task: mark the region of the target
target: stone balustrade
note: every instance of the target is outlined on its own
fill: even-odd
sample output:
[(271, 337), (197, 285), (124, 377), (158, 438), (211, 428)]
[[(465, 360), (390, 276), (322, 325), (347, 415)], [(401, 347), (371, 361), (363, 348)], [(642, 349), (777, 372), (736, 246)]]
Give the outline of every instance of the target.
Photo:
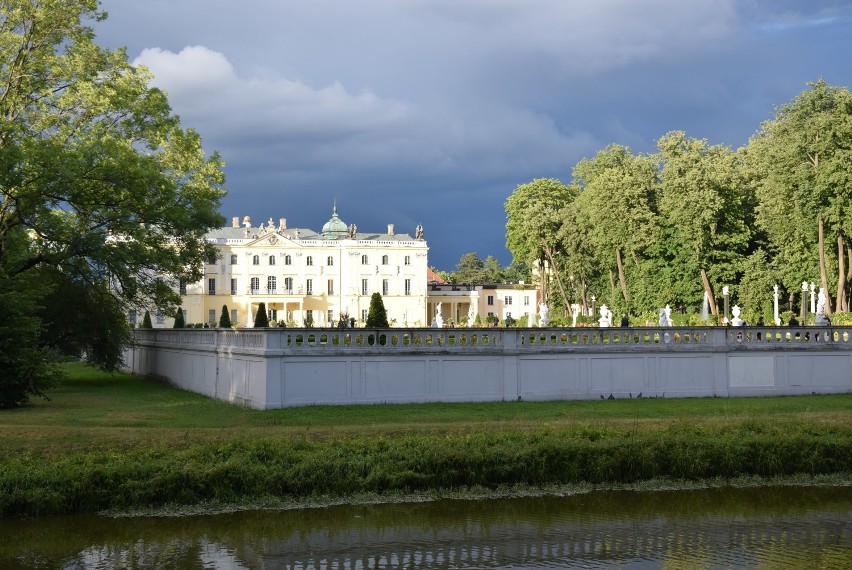
[(585, 328), (518, 328), (266, 329), (160, 329), (135, 331), (137, 345), (126, 354), (127, 368), (133, 372), (165, 378), (178, 386), (214, 397), (260, 408), (315, 404), (398, 402), (572, 399), (645, 396), (721, 396), (852, 392), (852, 327), (661, 327)]

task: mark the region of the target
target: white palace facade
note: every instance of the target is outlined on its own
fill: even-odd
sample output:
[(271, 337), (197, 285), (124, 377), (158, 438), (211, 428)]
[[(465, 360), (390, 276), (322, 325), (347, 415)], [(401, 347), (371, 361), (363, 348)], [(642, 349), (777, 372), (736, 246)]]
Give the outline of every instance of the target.
[[(381, 293), (391, 326), (428, 326), (427, 307), (427, 246), (421, 225), (415, 231), (415, 237), (397, 232), (390, 223), (386, 233), (360, 233), (354, 225), (347, 226), (338, 215), (335, 207), (332, 216), (319, 233), (306, 228), (288, 228), (284, 218), (253, 226), (249, 217), (232, 219), (232, 226), (210, 231), (206, 239), (217, 247), (218, 254), (205, 265), (205, 276), (201, 282), (181, 285), (182, 306), (186, 323), (218, 323), (223, 305), (228, 307), (232, 323), (239, 327), (252, 327), (259, 304), (265, 303), (270, 320), (300, 327), (311, 321), (314, 326), (333, 326), (346, 314), (362, 326), (366, 319), (372, 294)], [(156, 326), (170, 326), (173, 321), (158, 315)]]

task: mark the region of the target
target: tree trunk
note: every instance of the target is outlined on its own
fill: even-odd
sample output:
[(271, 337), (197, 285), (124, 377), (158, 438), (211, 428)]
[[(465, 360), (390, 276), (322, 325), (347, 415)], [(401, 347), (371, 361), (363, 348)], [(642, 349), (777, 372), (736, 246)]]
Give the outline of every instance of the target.
[[(564, 306), (567, 308), (569, 303), (562, 281), (560, 273), (555, 259), (550, 248), (542, 237), (542, 243), (544, 246), (544, 250), (549, 259), (552, 271), (556, 278), (557, 282), (563, 301)], [(544, 303), (548, 300), (543, 299)]]
[(706, 292), (708, 297), (711, 314), (718, 315), (718, 309), (715, 301), (715, 297), (711, 285), (704, 269), (702, 268), (700, 272), (705, 292)]
[(617, 290), (615, 282), (615, 277), (613, 272), (610, 268), (609, 272), (611, 291), (611, 298), (615, 298)]
[(828, 315), (832, 314), (831, 305), (831, 298), (827, 282), (826, 260), (825, 256), (824, 233), (824, 223), (821, 217), (818, 221), (818, 241), (819, 257), (821, 280), (821, 286), (825, 292), (826, 300), (826, 314)]
[(628, 299), (628, 294), (625, 277), (623, 262), (620, 249), (616, 248), (616, 257), (619, 279), (620, 284), (622, 292), (623, 298), (626, 302)]
[(848, 311), (845, 294), (846, 284), (845, 253), (844, 241), (842, 233), (838, 229), (837, 236), (838, 273), (838, 279), (836, 293), (836, 298), (835, 307), (838, 312), (843, 312)]
[(586, 293), (587, 288), (584, 280), (581, 280), (581, 294), (583, 314), (586, 314), (588, 311), (588, 304), (587, 300)]

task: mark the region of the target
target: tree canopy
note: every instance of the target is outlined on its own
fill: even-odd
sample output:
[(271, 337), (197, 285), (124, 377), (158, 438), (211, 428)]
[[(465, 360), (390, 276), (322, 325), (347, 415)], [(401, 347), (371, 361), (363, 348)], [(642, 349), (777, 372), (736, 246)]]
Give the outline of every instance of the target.
[(614, 309), (646, 314), (667, 304), (698, 309), (706, 292), (713, 312), (717, 312), (715, 301), (723, 284), (731, 287), (732, 301), (747, 304), (746, 311), (766, 313), (775, 283), (791, 308), (803, 281), (812, 281), (816, 275), (838, 310), (849, 311), (849, 284), (852, 279), (852, 205), (852, 95), (847, 88), (831, 86), (820, 79), (786, 105), (779, 107), (743, 148), (736, 150), (674, 131), (659, 138), (656, 152), (644, 156), (616, 143), (575, 165), (569, 184), (543, 178), (518, 186), (506, 202), (508, 248), (516, 262), (542, 269), (544, 299), (553, 300), (546, 283), (556, 281), (566, 305), (576, 302), (588, 308), (591, 293)]
[[(95, 0), (0, 0), (0, 267), (4, 274), (2, 295), (14, 295), (18, 282), (49, 274), (56, 276), (48, 281), (58, 287), (92, 288), (116, 305), (109, 318), (116, 318), (130, 308), (158, 307), (170, 312), (179, 299), (173, 286), (178, 278), (199, 279), (210, 248), (203, 240), (207, 231), (224, 223), (217, 210), (224, 195), (222, 161), (217, 153), (205, 154), (198, 133), (182, 128), (163, 91), (149, 86), (151, 75), (147, 70), (130, 65), (123, 50), (112, 51), (97, 46), (91, 24), (106, 17)], [(32, 298), (35, 307), (54, 292), (42, 290)], [(120, 351), (96, 364), (116, 366)], [(72, 328), (80, 325), (75, 319), (57, 324)], [(34, 344), (47, 343), (44, 334)]]

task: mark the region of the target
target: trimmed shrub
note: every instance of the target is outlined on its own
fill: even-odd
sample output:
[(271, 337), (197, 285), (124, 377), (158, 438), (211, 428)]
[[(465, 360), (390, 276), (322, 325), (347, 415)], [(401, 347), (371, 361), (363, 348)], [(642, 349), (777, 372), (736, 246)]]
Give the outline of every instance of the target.
[(256, 313), (254, 325), (255, 328), (259, 328), (270, 327), (269, 322), (265, 302), (260, 302)]
[(389, 327), (386, 310), (384, 306), (381, 294), (377, 292), (372, 294), (366, 324), (366, 328), (387, 328)]
[(175, 314), (175, 319), (174, 323), (173, 328), (185, 328), (185, 322), (182, 309), (181, 307), (177, 307)]
[(151, 319), (150, 313), (147, 309), (144, 314), (143, 320), (141, 326), (141, 328), (146, 329), (152, 329), (153, 327)]
[(227, 305), (223, 305), (222, 308), (218, 326), (222, 328), (230, 328), (232, 325), (229, 314), (229, 311)]

